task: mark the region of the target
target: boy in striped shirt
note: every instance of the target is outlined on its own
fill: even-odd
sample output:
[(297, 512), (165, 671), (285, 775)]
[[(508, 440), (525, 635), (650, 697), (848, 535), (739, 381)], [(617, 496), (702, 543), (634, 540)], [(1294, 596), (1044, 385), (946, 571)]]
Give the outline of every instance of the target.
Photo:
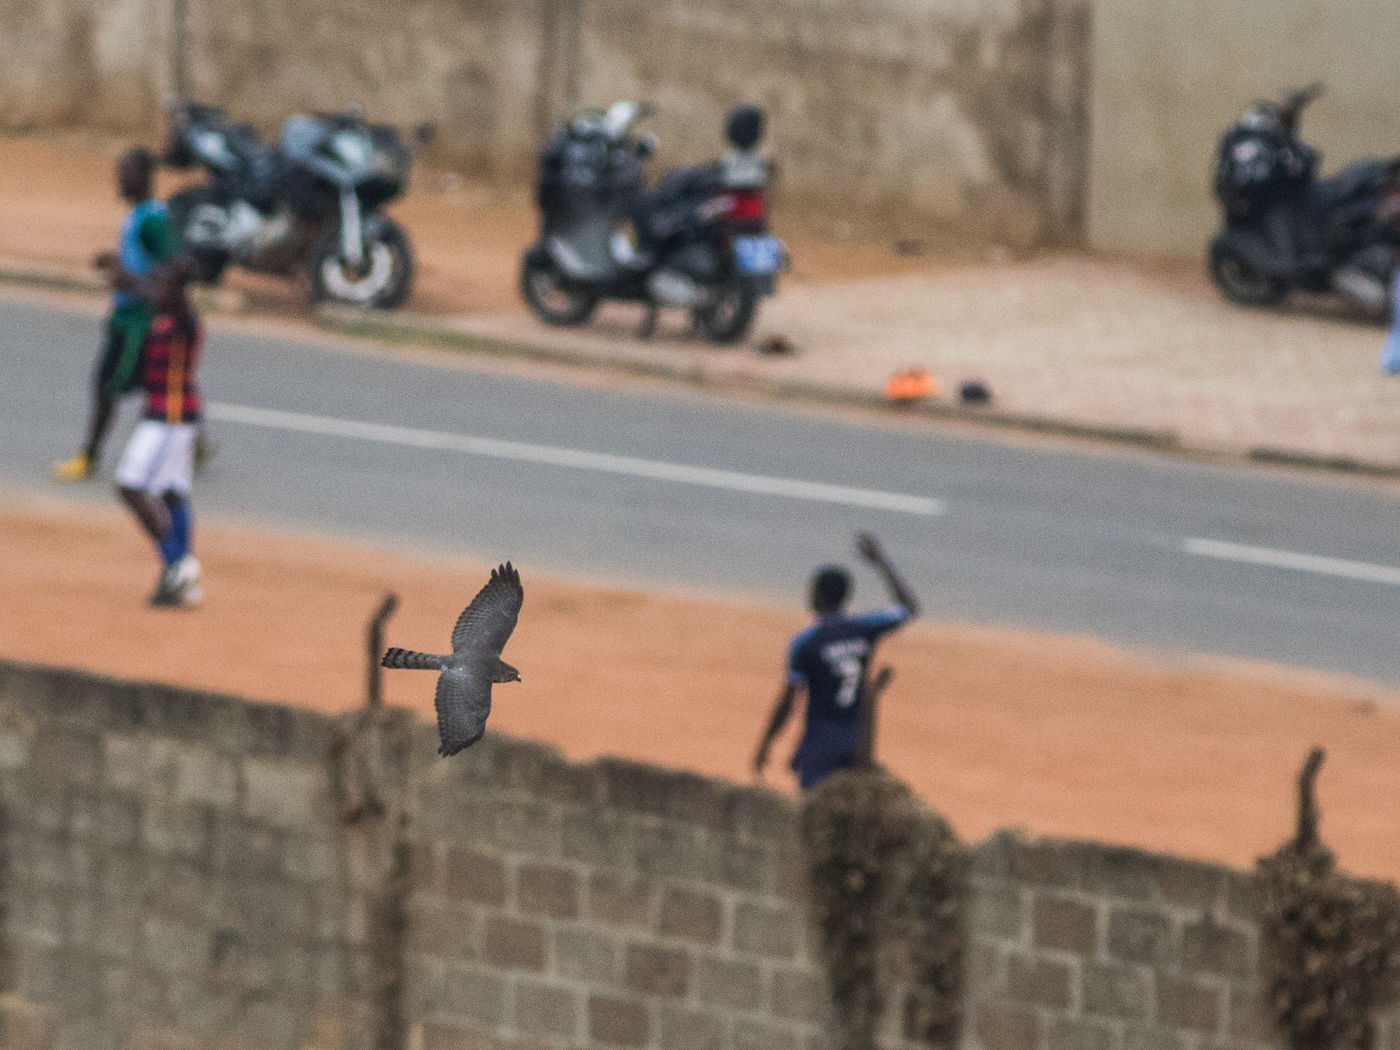
[(157, 586), (150, 600), (152, 605), (180, 607), (196, 604), (202, 597), (199, 565), (191, 553), (192, 514), (190, 500), (195, 444), (203, 404), (195, 376), (202, 345), (202, 329), (184, 294), (192, 271), (187, 260), (178, 259), (154, 273), (151, 282), (157, 311), (143, 346), (142, 377), (146, 400), (145, 416), (133, 432), (115, 473), (118, 492), (157, 547), (163, 565)]

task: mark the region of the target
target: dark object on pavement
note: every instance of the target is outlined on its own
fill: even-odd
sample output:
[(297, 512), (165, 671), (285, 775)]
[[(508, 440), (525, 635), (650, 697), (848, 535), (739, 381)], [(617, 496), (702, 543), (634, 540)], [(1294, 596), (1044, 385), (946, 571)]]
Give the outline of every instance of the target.
[(991, 391), (983, 381), (977, 380), (967, 380), (959, 386), (959, 398), (962, 403), (968, 405), (985, 405), (991, 401)]
[(760, 341), (758, 345), (758, 350), (760, 354), (772, 356), (789, 356), (796, 353), (796, 346), (790, 339), (781, 335), (772, 335)]
[(481, 739), (491, 707), (491, 684), (521, 680), (518, 670), (500, 659), (500, 655), (515, 626), (523, 600), (523, 590), (518, 572), (508, 561), (491, 572), (490, 579), (459, 617), (452, 634), (452, 654), (438, 655), (397, 648), (387, 649), (382, 661), (383, 667), (439, 670), (435, 702), (440, 738), (439, 755), (451, 756)]

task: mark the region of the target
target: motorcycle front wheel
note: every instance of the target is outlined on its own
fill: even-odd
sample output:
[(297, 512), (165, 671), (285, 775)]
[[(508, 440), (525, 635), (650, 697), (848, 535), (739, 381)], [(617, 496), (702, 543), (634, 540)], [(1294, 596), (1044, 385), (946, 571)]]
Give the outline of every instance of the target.
[(382, 309), (392, 309), (402, 304), (411, 290), (414, 268), (412, 249), (404, 230), (392, 220), (384, 219), (373, 226), (366, 237), (360, 265), (356, 266), (342, 258), (340, 232), (337, 227), (328, 228), (315, 241), (309, 259), (309, 272), (314, 302), (332, 300), (359, 306)]
[(531, 312), (544, 323), (556, 326), (575, 326), (587, 322), (599, 304), (597, 295), (566, 278), (545, 252), (532, 250), (524, 257), (520, 279), (520, 292)]
[(1227, 243), (1218, 238), (1209, 245), (1207, 262), (1209, 273), (1213, 281), (1226, 298), (1241, 305), (1262, 307), (1275, 305), (1285, 298), (1288, 286), (1281, 279), (1261, 272), (1244, 259), (1240, 253)]
[(189, 234), (189, 227), (197, 209), (207, 205), (220, 207), (212, 190), (205, 186), (193, 186), (179, 191), (172, 195), (167, 203), (169, 219), (181, 244), (193, 261), (195, 270), (193, 278), (196, 283), (213, 285), (218, 282), (229, 260), (228, 252), (193, 242)]
[(695, 310), (693, 316), (697, 325), (709, 340), (718, 344), (731, 344), (742, 340), (748, 333), (754, 321), (759, 297), (755, 289), (744, 281), (730, 281), (715, 290), (713, 299), (706, 305)]

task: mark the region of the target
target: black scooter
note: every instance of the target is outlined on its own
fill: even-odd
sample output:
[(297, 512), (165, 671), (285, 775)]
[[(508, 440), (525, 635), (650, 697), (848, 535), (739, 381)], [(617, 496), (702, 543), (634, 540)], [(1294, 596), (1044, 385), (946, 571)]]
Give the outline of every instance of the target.
[(1357, 161), (1325, 180), (1316, 177), (1320, 154), (1296, 136), (1301, 111), (1321, 94), (1321, 85), (1313, 85), (1275, 101), (1257, 101), (1221, 136), (1214, 174), (1214, 193), (1223, 208), (1224, 226), (1209, 242), (1207, 261), (1212, 280), (1226, 297), (1243, 305), (1268, 306), (1282, 301), (1290, 291), (1338, 292), (1368, 312), (1378, 314), (1386, 311), (1400, 232), (1382, 205), (1400, 189), (1400, 159)]
[(604, 299), (638, 302), (647, 306), (639, 335), (650, 337), (660, 307), (688, 309), (695, 327), (716, 343), (738, 342), (751, 329), (760, 297), (774, 293), (777, 273), (786, 259), (782, 243), (767, 232), (766, 167), (756, 151), (762, 128), (761, 113), (742, 106), (730, 118), (731, 151), (720, 162), (677, 168), (648, 190), (642, 164), (654, 149), (651, 137), (634, 135), (633, 122), (647, 114), (646, 107), (619, 101), (605, 112), (589, 111), (567, 123), (543, 150), (536, 198), (542, 213), (541, 237), (523, 255), (520, 290), (532, 313), (548, 324), (571, 326), (585, 323)]

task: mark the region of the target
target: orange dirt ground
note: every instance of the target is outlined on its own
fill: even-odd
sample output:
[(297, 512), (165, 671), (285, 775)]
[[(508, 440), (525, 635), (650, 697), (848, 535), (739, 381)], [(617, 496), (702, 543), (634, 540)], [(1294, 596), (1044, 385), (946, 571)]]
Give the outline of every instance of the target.
[[(1128, 654), (1091, 640), (918, 622), (880, 650), (897, 671), (882, 708), (879, 756), (971, 840), (1010, 824), (1038, 833), (1095, 838), (1243, 865), (1275, 847), (1291, 830), (1294, 776), (1309, 746), (1324, 745), (1330, 754), (1319, 785), (1324, 835), (1351, 871), (1400, 878), (1400, 795), (1393, 789), (1400, 746), (1400, 696), (1359, 682), (1264, 667)], [(444, 643), (458, 612), (487, 576), (485, 564), (435, 561), (306, 537), (274, 536), (201, 520), (198, 541), (209, 597), (198, 611), (157, 611), (142, 603), (155, 577), (155, 556), (119, 509), (34, 501), (0, 504), (0, 655), (339, 711), (362, 703), (365, 687), (364, 625), (387, 589), (401, 595), (401, 608), (387, 630), (388, 643), (427, 648)], [(505, 656), (522, 669), (523, 683), (498, 687), (491, 729), (544, 739), (574, 758), (614, 753), (746, 782), (753, 746), (779, 687), (786, 638), (806, 621), (800, 605), (804, 581), (794, 581), (791, 612), (540, 579), (525, 565), (526, 606)], [(386, 699), (429, 715), (433, 689), (429, 675), (386, 671)], [(767, 782), (790, 789), (791, 732), (777, 748)]]

